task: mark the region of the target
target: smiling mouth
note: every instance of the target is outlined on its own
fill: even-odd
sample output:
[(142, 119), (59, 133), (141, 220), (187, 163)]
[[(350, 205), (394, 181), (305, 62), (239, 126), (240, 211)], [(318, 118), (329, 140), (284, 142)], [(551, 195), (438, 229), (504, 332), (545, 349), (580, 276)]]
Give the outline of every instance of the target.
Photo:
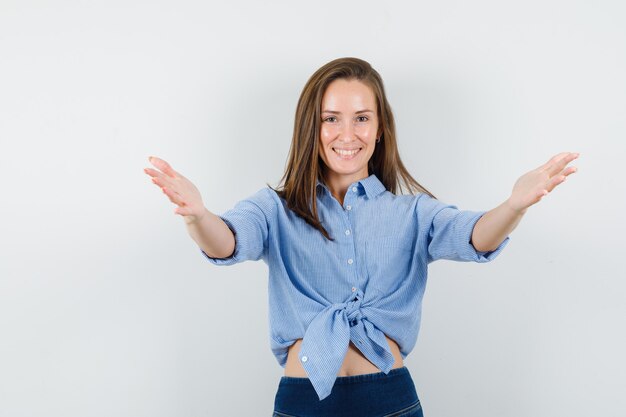
[(340, 159), (351, 159), (363, 149), (361, 148), (350, 150), (339, 150), (335, 148), (332, 148), (336, 155), (338, 155)]

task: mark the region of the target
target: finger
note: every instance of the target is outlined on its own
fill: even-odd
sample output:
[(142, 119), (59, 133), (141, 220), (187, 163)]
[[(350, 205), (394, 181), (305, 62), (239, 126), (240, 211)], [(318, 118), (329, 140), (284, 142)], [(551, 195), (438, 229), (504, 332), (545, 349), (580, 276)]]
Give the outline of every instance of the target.
[(577, 167), (573, 166), (569, 166), (561, 171), (559, 174), (566, 176), (568, 176), (578, 171)]
[(174, 208), (174, 213), (178, 215), (185, 216), (190, 215), (191, 213), (191, 211), (186, 207), (179, 207), (181, 206)]
[(563, 161), (567, 158), (567, 154), (563, 156), (559, 159), (551, 164), (551, 165), (547, 167), (546, 171), (549, 177), (553, 177), (559, 173), (562, 169), (563, 165)]
[(558, 154), (557, 154), (552, 157), (544, 164), (539, 168), (543, 170), (544, 170), (548, 169), (551, 165), (557, 161), (566, 154), (569, 152), (562, 152)]
[(566, 176), (564, 175), (556, 175), (550, 179), (547, 184), (546, 189), (550, 192), (557, 186), (566, 180)]
[(184, 206), (185, 205), (180, 195), (172, 190), (166, 187), (162, 187), (162, 189), (163, 193), (167, 195), (171, 202), (180, 206)]
[(567, 164), (578, 157), (578, 154), (570, 152), (567, 152), (563, 154), (544, 169), (550, 177), (557, 175)]
[(167, 187), (172, 190), (176, 191), (176, 189), (175, 184), (171, 182), (168, 178), (171, 178), (159, 173), (159, 175), (151, 178), (152, 182), (160, 187)]
[(181, 196), (177, 193), (171, 189), (166, 187), (162, 187), (162, 192), (168, 197), (171, 202), (179, 206), (182, 206), (186, 204), (184, 204), (182, 196)]
[(565, 181), (569, 175), (576, 172), (578, 168), (574, 167), (567, 167), (567, 168), (563, 170), (551, 178), (550, 178), (549, 182), (550, 186), (550, 191), (556, 187), (558, 185)]
[(156, 170), (151, 168), (144, 168), (144, 172), (148, 175), (154, 178), (158, 178), (164, 181), (168, 178), (169, 178), (159, 171)]
[(177, 178), (178, 174), (166, 161), (156, 157), (152, 156), (150, 158), (149, 156), (149, 161), (155, 166), (168, 176), (173, 178)]

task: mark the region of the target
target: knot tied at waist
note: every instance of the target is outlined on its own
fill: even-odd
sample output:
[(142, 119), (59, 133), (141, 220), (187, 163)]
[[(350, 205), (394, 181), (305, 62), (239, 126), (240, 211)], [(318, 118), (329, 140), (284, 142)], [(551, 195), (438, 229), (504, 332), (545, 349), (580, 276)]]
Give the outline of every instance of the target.
[(349, 301), (339, 304), (332, 304), (338, 309), (345, 308), (346, 317), (350, 326), (350, 327), (354, 327), (362, 317), (362, 314), (360, 309), (362, 302), (363, 297), (363, 293), (359, 290), (350, 297)]
[(342, 303), (330, 304), (311, 321), (304, 335), (299, 354), (299, 360), (306, 372), (320, 400), (330, 395), (336, 378), (346, 355), (350, 340), (362, 352), (365, 357), (386, 374), (390, 371), (395, 361), (384, 333), (367, 320), (367, 304), (363, 303), (364, 293), (359, 289), (354, 292)]

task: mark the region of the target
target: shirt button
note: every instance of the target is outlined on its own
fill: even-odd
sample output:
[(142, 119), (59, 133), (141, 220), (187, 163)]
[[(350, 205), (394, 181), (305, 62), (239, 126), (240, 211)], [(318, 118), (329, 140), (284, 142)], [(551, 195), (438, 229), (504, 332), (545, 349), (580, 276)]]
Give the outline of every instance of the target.
[(348, 264), (352, 264), (353, 263), (353, 259), (349, 258), (351, 259), (348, 259), (347, 263), (348, 261)]
[(353, 293), (354, 292), (356, 291), (356, 287), (352, 287), (351, 289)]
[(307, 356), (304, 356), (301, 358), (302, 362), (306, 362), (308, 360)]
[(347, 210), (351, 210), (351, 205), (347, 205), (346, 208)]
[(345, 231), (346, 236), (347, 235), (350, 235), (350, 230), (349, 229)]
[(352, 190), (353, 192), (357, 192), (357, 187), (353, 187)]

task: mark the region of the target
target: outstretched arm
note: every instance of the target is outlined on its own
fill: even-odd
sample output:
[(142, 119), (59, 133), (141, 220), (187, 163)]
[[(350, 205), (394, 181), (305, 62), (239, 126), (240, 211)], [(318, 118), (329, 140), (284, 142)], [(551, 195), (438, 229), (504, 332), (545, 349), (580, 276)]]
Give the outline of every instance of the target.
[(521, 176), (514, 185), (511, 196), (504, 202), (497, 207), (484, 214), (475, 225), (472, 234), (471, 241), (476, 251), (488, 251), (495, 250), (499, 245), (516, 227), (528, 208), (538, 202), (558, 185), (565, 181), (567, 176), (577, 171), (575, 166), (566, 167), (569, 163), (578, 157), (580, 153), (564, 152), (556, 155), (543, 165)]

